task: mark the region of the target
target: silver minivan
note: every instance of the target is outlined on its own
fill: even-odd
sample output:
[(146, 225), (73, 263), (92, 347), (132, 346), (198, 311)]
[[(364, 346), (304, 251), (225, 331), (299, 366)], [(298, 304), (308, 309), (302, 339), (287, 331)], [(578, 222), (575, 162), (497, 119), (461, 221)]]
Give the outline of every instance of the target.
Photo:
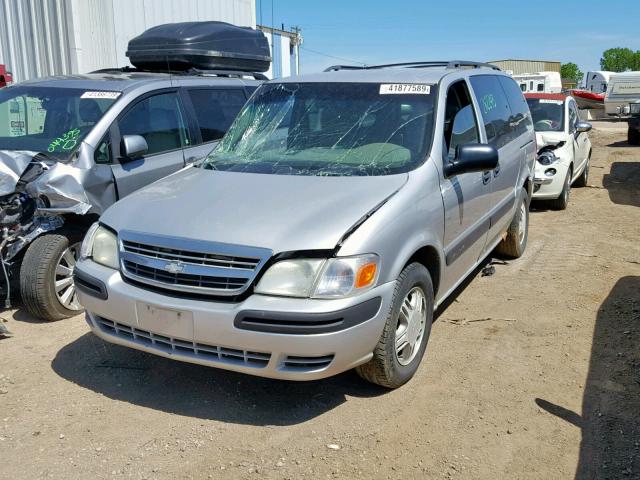
[(434, 311), (493, 249), (513, 258), (521, 256), (527, 243), (528, 213), (536, 148), (529, 108), (515, 81), (492, 66), (471, 62), (420, 62), (361, 68), (334, 66), (326, 72), (271, 81), (259, 87), (213, 152), (205, 160), (138, 191), (108, 209), (86, 236), (75, 272), (81, 302), (87, 309), (86, 319), (94, 333), (104, 340), (174, 359), (268, 377), (293, 380), (321, 379), (355, 367), (363, 378), (392, 389), (408, 381), (416, 372), (428, 342)]

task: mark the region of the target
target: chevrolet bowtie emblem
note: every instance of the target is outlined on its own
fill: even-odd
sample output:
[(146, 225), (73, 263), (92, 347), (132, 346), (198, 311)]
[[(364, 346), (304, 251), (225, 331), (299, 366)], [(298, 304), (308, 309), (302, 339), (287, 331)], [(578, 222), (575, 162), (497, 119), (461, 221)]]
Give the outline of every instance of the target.
[(179, 261), (173, 261), (164, 266), (164, 270), (170, 273), (175, 274), (181, 273), (184, 269), (185, 268), (183, 262)]

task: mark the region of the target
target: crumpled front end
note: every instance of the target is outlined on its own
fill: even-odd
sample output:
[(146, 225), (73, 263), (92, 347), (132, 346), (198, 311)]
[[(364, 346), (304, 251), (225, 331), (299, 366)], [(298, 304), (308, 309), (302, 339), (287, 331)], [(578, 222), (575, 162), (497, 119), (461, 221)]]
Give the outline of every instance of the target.
[(536, 137), (538, 148), (538, 152), (535, 167), (533, 199), (542, 200), (551, 200), (559, 197), (562, 192), (567, 174), (571, 163), (571, 153), (569, 150), (572, 146), (565, 140), (566, 134), (560, 132), (556, 133), (549, 132), (547, 133), (537, 133)]
[(65, 215), (84, 215), (88, 213), (100, 213), (116, 200), (111, 171), (106, 165), (104, 169), (97, 168), (85, 169), (79, 168), (72, 163), (65, 163), (54, 161), (36, 152), (22, 151), (0, 151), (0, 261), (6, 282), (8, 283), (13, 260), (36, 238), (44, 233), (61, 228), (65, 221)]

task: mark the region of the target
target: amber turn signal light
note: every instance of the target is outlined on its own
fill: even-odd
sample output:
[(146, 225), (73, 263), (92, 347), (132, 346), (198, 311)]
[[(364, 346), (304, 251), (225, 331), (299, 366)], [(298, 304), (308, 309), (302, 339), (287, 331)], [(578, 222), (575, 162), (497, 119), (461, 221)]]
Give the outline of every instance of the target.
[(362, 288), (370, 285), (374, 281), (377, 269), (377, 263), (368, 263), (361, 266), (358, 271), (356, 277), (355, 288)]

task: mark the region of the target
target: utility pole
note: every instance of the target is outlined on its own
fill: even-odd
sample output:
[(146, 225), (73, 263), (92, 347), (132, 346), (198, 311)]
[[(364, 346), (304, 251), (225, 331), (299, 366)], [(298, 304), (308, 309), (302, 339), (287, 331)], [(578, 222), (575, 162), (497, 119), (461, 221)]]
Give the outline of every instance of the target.
[(300, 74), (300, 51), (299, 46), (301, 45), (302, 41), (301, 33), (301, 29), (299, 26), (295, 25), (291, 27), (291, 29), (295, 34), (295, 38), (296, 60), (296, 74)]

